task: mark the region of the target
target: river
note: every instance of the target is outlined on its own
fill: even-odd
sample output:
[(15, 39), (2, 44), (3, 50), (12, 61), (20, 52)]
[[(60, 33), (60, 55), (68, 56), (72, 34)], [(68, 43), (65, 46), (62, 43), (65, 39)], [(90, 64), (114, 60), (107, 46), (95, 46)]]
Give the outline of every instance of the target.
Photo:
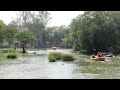
[[(0, 63), (0, 79), (111, 79), (120, 78), (120, 63), (119, 61), (115, 62), (115, 60), (111, 61), (112, 60), (108, 59), (105, 61), (100, 62), (98, 61), (93, 61), (89, 60), (86, 58), (82, 58), (78, 60), (66, 62), (61, 61), (53, 62), (49, 62), (48, 60), (48, 56), (49, 52), (53, 52), (55, 50), (46, 50), (48, 51), (40, 50), (29, 50), (28, 53), (30, 54), (23, 56), (19, 56), (17, 59), (13, 60), (1, 60)], [(55, 51), (66, 53), (70, 53), (71, 50), (69, 49), (61, 49)], [(35, 52), (36, 52), (36, 54), (32, 54)]]

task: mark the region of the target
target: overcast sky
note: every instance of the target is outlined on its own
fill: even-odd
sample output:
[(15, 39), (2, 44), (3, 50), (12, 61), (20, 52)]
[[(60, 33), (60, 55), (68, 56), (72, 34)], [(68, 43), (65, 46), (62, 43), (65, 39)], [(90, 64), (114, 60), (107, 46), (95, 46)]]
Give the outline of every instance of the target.
[[(47, 25), (52, 26), (56, 26), (65, 25), (69, 25), (72, 19), (79, 15), (83, 13), (85, 11), (48, 11), (51, 15), (52, 18), (49, 24)], [(0, 11), (0, 20), (2, 20), (7, 24), (11, 22), (12, 19), (13, 21), (13, 18), (16, 18), (16, 11)]]

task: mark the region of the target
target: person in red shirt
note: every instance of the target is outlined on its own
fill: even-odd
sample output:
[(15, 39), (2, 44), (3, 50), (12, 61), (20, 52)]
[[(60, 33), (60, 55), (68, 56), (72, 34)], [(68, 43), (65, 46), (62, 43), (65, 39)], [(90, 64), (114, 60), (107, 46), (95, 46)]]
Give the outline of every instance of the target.
[(101, 52), (98, 52), (97, 55), (98, 57), (102, 57), (103, 56)]

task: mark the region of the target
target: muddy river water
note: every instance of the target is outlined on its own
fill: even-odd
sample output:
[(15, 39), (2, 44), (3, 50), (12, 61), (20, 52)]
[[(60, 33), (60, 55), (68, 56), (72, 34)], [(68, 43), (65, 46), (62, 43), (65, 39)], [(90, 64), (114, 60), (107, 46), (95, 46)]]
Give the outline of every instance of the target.
[[(120, 78), (120, 61), (118, 57), (117, 60), (112, 60), (108, 58), (106, 61), (102, 61), (102, 62), (88, 60), (87, 58), (83, 58), (78, 60), (66, 62), (61, 61), (55, 62), (49, 62), (48, 60), (48, 56), (49, 52), (51, 52), (54, 50), (46, 50), (48, 51), (40, 50), (29, 50), (28, 53), (30, 54), (23, 56), (19, 56), (17, 59), (13, 60), (1, 60), (0, 63), (0, 79), (115, 79)], [(65, 53), (69, 53), (70, 50), (64, 49), (62, 50), (55, 50), (57, 51)], [(35, 52), (36, 52), (36, 54), (32, 54)]]

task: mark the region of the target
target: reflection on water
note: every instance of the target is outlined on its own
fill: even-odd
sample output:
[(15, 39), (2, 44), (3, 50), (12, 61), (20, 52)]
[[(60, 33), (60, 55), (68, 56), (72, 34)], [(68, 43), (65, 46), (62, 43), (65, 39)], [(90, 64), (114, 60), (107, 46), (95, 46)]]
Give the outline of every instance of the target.
[[(49, 62), (47, 58), (48, 58), (48, 53), (52, 51), (56, 51), (66, 53), (67, 53), (71, 50), (64, 50), (60, 49), (62, 50), (49, 50), (45, 51), (41, 50), (33, 51), (28, 51), (29, 54), (24, 56), (20, 56), (18, 59), (12, 60), (1, 60), (0, 63), (0, 78), (7, 78), (24, 79), (92, 79), (111, 78), (109, 79), (116, 78), (120, 78), (120, 58), (113, 58), (111, 61), (111, 58), (109, 58), (105, 61), (92, 61), (88, 59), (85, 56), (83, 59), (83, 57), (79, 60), (67, 62), (60, 61), (56, 62)], [(35, 55), (34, 53), (35, 51)]]

